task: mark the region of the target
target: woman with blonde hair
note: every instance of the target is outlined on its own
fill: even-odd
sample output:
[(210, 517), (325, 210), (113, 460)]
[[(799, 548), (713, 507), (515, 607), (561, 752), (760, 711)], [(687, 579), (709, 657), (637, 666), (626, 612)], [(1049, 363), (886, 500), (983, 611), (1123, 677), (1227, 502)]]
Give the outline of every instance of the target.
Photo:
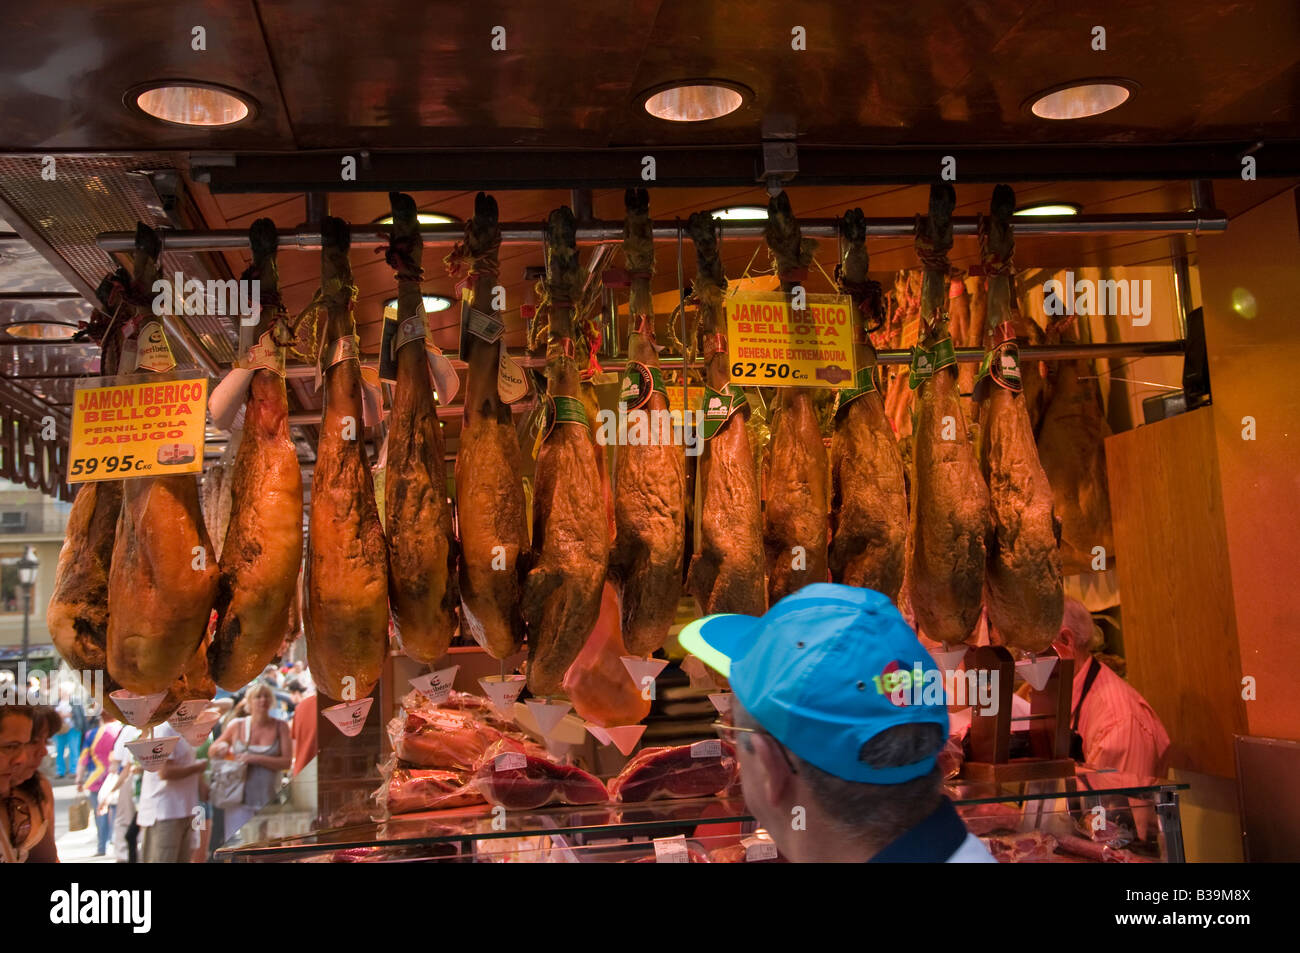
[(291, 748), (288, 725), (270, 715), (275, 699), (271, 687), (260, 680), (249, 686), (243, 700), (250, 713), (248, 717), (232, 719), (208, 751), (211, 759), (233, 758), (246, 764), (242, 804), (226, 807), (224, 829), (227, 839), (236, 832), (263, 806), (272, 800), (279, 788), (282, 773), (291, 766)]

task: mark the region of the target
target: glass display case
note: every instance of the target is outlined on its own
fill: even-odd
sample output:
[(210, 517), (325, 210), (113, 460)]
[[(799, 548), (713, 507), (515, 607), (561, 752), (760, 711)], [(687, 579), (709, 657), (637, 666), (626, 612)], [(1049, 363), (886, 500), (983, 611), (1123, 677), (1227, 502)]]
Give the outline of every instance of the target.
[[(774, 847), (747, 813), (741, 795), (511, 812), (483, 805), (321, 826), (315, 816), (314, 772), (307, 771), (214, 853), (216, 860), (230, 862), (751, 862), (774, 860)], [(1049, 780), (970, 784), (955, 779), (944, 788), (967, 824), (1002, 862), (1181, 862), (1184, 856), (1177, 795), (1188, 785), (1080, 767), (1076, 776)]]

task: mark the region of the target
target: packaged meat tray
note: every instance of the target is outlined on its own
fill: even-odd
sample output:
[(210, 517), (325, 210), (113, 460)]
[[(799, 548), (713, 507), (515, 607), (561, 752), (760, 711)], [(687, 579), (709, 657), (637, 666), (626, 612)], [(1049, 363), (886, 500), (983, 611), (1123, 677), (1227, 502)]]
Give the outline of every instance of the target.
[(429, 769), (399, 764), (392, 772), (380, 798), (381, 807), (386, 806), (388, 814), (394, 815), (480, 804), (484, 802), (484, 798), (468, 773), (442, 769)]
[(711, 796), (728, 788), (737, 779), (738, 769), (734, 748), (719, 739), (674, 747), (649, 748), (639, 752), (609, 784), (610, 798), (627, 804), (662, 798), (686, 798)]
[(553, 804), (585, 805), (603, 803), (608, 800), (608, 792), (600, 780), (582, 769), (554, 761), (533, 751), (527, 751), (511, 739), (504, 739), (486, 752), (474, 776), (480, 792), (490, 803), (512, 810), (530, 810)]
[(388, 727), (391, 742), (399, 759), (423, 768), (438, 768), (471, 771), (490, 746), (501, 739), (502, 733), (465, 711), (427, 707), (420, 707), (393, 719)]

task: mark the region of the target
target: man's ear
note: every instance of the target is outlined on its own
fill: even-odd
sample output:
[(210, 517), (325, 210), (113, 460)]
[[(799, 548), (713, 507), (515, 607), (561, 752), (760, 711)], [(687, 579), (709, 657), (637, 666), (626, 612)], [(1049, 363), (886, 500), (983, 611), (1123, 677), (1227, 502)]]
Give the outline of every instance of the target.
[(765, 789), (764, 794), (766, 800), (775, 805), (783, 804), (790, 793), (794, 780), (789, 765), (777, 746), (780, 743), (766, 734), (756, 733), (750, 736), (756, 753), (763, 767)]

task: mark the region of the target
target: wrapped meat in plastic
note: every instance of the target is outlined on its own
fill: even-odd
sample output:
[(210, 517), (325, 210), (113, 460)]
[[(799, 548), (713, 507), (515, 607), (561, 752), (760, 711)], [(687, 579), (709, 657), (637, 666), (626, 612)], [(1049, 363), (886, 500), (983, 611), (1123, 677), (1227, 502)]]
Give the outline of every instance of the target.
[(502, 739), (502, 733), (466, 712), (429, 707), (408, 711), (390, 722), (388, 728), (391, 742), (398, 758), (422, 768), (473, 770), (490, 746)]
[(392, 772), (380, 798), (381, 806), (386, 806), (388, 814), (393, 815), (465, 806), (484, 803), (483, 795), (468, 773), (442, 769), (428, 769), (399, 764)]
[(720, 740), (710, 740), (682, 746), (649, 748), (638, 753), (608, 785), (611, 800), (632, 803), (662, 798), (683, 798), (711, 796), (725, 790), (738, 776), (738, 767), (734, 748)]
[(563, 686), (579, 716), (600, 727), (638, 724), (649, 714), (651, 703), (630, 676), (621, 658), (630, 654), (624, 644), (621, 632), (619, 599), (616, 587), (607, 582), (604, 589), (600, 614), (594, 629), (580, 653), (565, 675)]
[(981, 838), (995, 859), (1000, 863), (1045, 862), (1053, 861), (1058, 842), (1052, 835), (1037, 831), (1023, 833), (993, 836)]
[(491, 803), (512, 810), (532, 810), (551, 804), (586, 805), (608, 801), (608, 791), (599, 779), (577, 767), (560, 763), (538, 754), (526, 751), (512, 740), (504, 739), (489, 750), (481, 761), (475, 776), (482, 794)]

